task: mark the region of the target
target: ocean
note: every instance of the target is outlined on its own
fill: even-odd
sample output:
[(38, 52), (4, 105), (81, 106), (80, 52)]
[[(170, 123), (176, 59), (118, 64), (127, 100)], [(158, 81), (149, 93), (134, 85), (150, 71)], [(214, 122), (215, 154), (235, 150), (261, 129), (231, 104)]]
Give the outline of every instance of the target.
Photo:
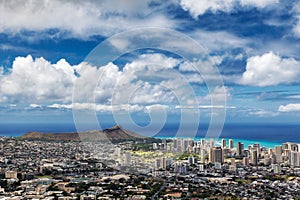
[[(219, 138), (232, 139), (236, 142), (240, 141), (244, 143), (246, 148), (250, 144), (256, 143), (260, 143), (261, 146), (272, 147), (275, 145), (279, 145), (285, 142), (300, 142), (300, 124), (226, 124), (223, 129)], [(74, 124), (54, 123), (50, 123), (44, 124), (40, 123), (34, 124), (36, 123), (27, 124), (29, 123), (20, 124), (9, 123), (5, 124), (0, 124), (0, 136), (9, 136), (16, 137), (25, 134), (26, 132), (33, 131), (53, 133), (71, 132), (75, 132), (76, 128)], [(176, 125), (168, 125), (162, 129), (159, 133), (154, 136), (157, 138), (171, 138), (176, 137), (177, 129)], [(202, 124), (198, 129), (197, 135), (192, 138), (197, 139), (205, 138), (206, 131), (208, 126)], [(185, 130), (187, 134), (186, 133), (186, 137), (190, 138), (194, 134), (190, 134), (189, 130)], [(106, 128), (110, 127), (113, 124), (108, 124)]]

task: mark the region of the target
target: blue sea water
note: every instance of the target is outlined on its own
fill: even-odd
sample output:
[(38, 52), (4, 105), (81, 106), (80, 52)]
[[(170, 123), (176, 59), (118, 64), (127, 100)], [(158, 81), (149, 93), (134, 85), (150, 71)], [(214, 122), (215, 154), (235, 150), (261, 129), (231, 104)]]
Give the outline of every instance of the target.
[(28, 132), (34, 131), (38, 132), (51, 133), (73, 132), (75, 132), (76, 128), (74, 124), (68, 123), (70, 124), (60, 123), (12, 123), (7, 123), (3, 124), (0, 124), (0, 136), (8, 136), (17, 137), (22, 135)]
[[(250, 144), (256, 143), (260, 143), (261, 146), (272, 147), (275, 145), (279, 145), (284, 142), (300, 142), (300, 124), (226, 124), (223, 129), (220, 138), (230, 139), (234, 139), (236, 142), (240, 141), (244, 143), (246, 148)], [(22, 135), (27, 132), (31, 131), (46, 132), (56, 133), (67, 132), (75, 132), (76, 128), (74, 124), (54, 123), (43, 124), (39, 123), (29, 123), (18, 124), (10, 123), (0, 124), (0, 136), (11, 136), (16, 137)], [(169, 138), (176, 137), (178, 127), (175, 125), (168, 125), (161, 130), (155, 137), (162, 138)], [(197, 135), (191, 133), (187, 128), (186, 133), (186, 137), (191, 137), (195, 139), (205, 138), (206, 132), (209, 127), (205, 125), (201, 125), (198, 129)], [(110, 123), (107, 127), (111, 127)]]
[[(258, 143), (262, 146), (270, 147), (274, 147), (274, 145), (279, 145), (285, 142), (293, 142), (300, 143), (300, 124), (226, 124), (223, 128), (222, 132), (218, 138), (233, 139), (237, 142), (239, 141), (244, 143), (245, 147), (251, 144)], [(197, 134), (191, 134), (194, 139), (206, 138), (206, 134), (208, 126), (203, 125), (198, 128)], [(176, 131), (172, 130), (172, 128), (167, 128), (155, 136), (160, 137), (169, 138), (176, 137)], [(186, 137), (188, 138), (190, 137), (187, 133)], [(188, 134), (189, 132), (187, 129), (186, 131)]]

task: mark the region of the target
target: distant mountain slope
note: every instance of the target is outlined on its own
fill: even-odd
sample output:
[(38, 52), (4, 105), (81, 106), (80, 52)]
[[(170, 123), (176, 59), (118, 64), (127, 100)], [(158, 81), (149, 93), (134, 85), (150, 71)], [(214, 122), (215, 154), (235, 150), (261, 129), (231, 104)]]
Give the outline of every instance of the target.
[(64, 141), (80, 141), (80, 138), (78, 134), (76, 133), (49, 133), (33, 132), (29, 132), (19, 137), (21, 139), (38, 140), (47, 140)]
[(127, 141), (148, 140), (155, 140), (154, 138), (150, 138), (144, 137), (136, 133), (134, 133), (123, 128), (119, 126), (113, 126), (113, 127), (106, 129), (102, 131), (96, 130), (89, 131), (77, 133), (76, 132), (70, 133), (47, 133), (33, 132), (29, 132), (19, 137), (20, 139), (35, 140), (61, 141), (102, 141), (109, 140), (114, 143), (117, 142)]

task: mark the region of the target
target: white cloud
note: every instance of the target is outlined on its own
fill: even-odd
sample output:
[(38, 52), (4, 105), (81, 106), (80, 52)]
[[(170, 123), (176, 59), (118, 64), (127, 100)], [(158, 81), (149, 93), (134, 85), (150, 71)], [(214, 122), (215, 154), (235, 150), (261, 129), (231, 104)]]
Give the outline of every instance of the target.
[(240, 3), (243, 6), (251, 6), (259, 8), (264, 8), (268, 6), (273, 6), (274, 4), (278, 4), (279, 2), (279, 0), (241, 0)]
[(34, 108), (41, 108), (41, 105), (37, 104), (30, 104), (29, 107)]
[(292, 96), (288, 96), (285, 98), (292, 99), (300, 99), (300, 95), (290, 95)]
[(180, 3), (183, 9), (187, 11), (196, 19), (197, 19), (199, 15), (202, 15), (209, 10), (212, 12), (221, 11), (228, 12), (232, 10), (234, 6), (234, 0), (181, 0)]
[(151, 72), (155, 72), (165, 70), (172, 69), (181, 62), (180, 61), (180, 60), (165, 56), (165, 55), (157, 53), (152, 53), (154, 54), (144, 54), (140, 55), (138, 59), (128, 64), (126, 64), (123, 70), (125, 73), (129, 71), (129, 72), (133, 70), (137, 73), (143, 73), (147, 70)]
[(293, 31), (295, 36), (299, 38), (300, 36), (300, 15), (295, 17), (297, 18), (297, 20), (296, 24), (294, 26)]
[(159, 4), (154, 8), (149, 5), (153, 0), (146, 0), (142, 1), (138, 0), (133, 0), (125, 1), (121, 0), (83, 1), (68, 1), (61, 0), (41, 1), (37, 0), (29, 1), (22, 1), (2, 1), (0, 5), (0, 31), (17, 33), (23, 30), (38, 31), (42, 31), (52, 29), (57, 29), (61, 30), (61, 34), (69, 34), (83, 38), (99, 34), (107, 36), (121, 31), (146, 26), (173, 28), (174, 23), (163, 14), (158, 12), (154, 15), (151, 15), (155, 9), (160, 9), (164, 6), (167, 6), (171, 3), (163, 4)]
[[(168, 103), (174, 101), (174, 96), (171, 90), (165, 88), (157, 78), (163, 77), (168, 80), (175, 77), (169, 74), (180, 61), (176, 59), (159, 54), (150, 54), (148, 55), (142, 55), (137, 59), (129, 63), (125, 64), (124, 68), (122, 69), (112, 63), (99, 67), (92, 66), (87, 63), (82, 63), (75, 66), (70, 66), (63, 58), (54, 65), (42, 58), (33, 59), (30, 55), (26, 57), (17, 57), (13, 63), (11, 73), (4, 75), (0, 77), (0, 100), (8, 102), (20, 102), (25, 103), (32, 102), (36, 103), (53, 102), (71, 102), (74, 93), (79, 102), (93, 102), (95, 98), (98, 103), (105, 104), (115, 103), (122, 104), (126, 104), (130, 102), (136, 104), (148, 104), (162, 102)], [(146, 79), (157, 82), (151, 85)], [(76, 80), (76, 91), (73, 92), (73, 87)], [(78, 78), (74, 73), (74, 69), (79, 74)], [(59, 105), (53, 104), (54, 107)]]
[(70, 104), (54, 104), (46, 106), (49, 108), (62, 109), (72, 109), (73, 106)]
[(239, 6), (246, 7), (250, 6), (252, 7), (256, 7), (261, 9), (279, 2), (279, 0), (240, 0), (242, 1), (234, 0), (181, 0), (180, 3), (183, 9), (189, 12), (192, 17), (196, 19), (198, 18), (198, 16), (202, 15), (208, 11), (215, 13), (219, 11), (226, 12), (230, 12), (232, 11)]
[(298, 38), (300, 38), (300, 2), (298, 2), (294, 4), (293, 7), (292, 12), (294, 16), (295, 21), (293, 25), (293, 35)]
[[(231, 33), (224, 31), (214, 31), (196, 30), (189, 35), (210, 51), (218, 51), (222, 49), (242, 48), (244, 49), (249, 44), (253, 43), (254, 42), (250, 40), (245, 38), (239, 37)], [(213, 61), (217, 63), (218, 65), (221, 60), (220, 59), (218, 63), (218, 58), (214, 57), (213, 56)], [(186, 48), (186, 44), (182, 44), (185, 45)]]
[[(48, 108), (61, 109), (66, 109), (85, 110), (92, 110), (104, 112), (119, 111), (128, 111), (135, 112), (144, 110), (144, 106), (142, 106), (135, 104), (129, 104), (111, 105), (102, 104), (90, 103), (76, 103), (72, 104), (52, 104), (47, 106)], [(38, 107), (33, 107), (36, 108)]]
[(72, 90), (73, 84), (76, 78), (74, 74), (73, 68), (63, 59), (59, 61), (55, 64), (51, 64), (51, 63), (42, 58), (38, 58), (34, 60), (30, 55), (26, 57), (17, 57), (14, 61), (12, 67), (11, 73), (0, 77), (0, 99), (7, 100), (11, 102), (32, 102), (55, 101), (53, 100), (62, 101), (70, 101), (72, 96)]
[(156, 104), (152, 104), (154, 105), (145, 106), (144, 112), (145, 111), (147, 113), (157, 110), (165, 110), (169, 108), (169, 107), (168, 105)]
[(138, 58), (132, 62), (126, 64), (123, 69), (119, 73), (117, 77), (117, 81), (115, 86), (113, 90), (112, 99), (113, 102), (121, 103), (146, 104), (165, 103), (169, 103), (174, 101), (174, 96), (172, 93), (172, 89), (164, 86), (162, 80), (169, 80), (175, 78), (172, 74), (175, 67), (181, 61), (176, 59), (166, 56), (162, 54), (142, 54)]
[(280, 105), (278, 109), (279, 112), (289, 112), (300, 111), (300, 104), (288, 104), (286, 105)]
[(274, 86), (280, 84), (288, 84), (292, 83), (299, 82), (300, 72), (299, 62), (293, 58), (283, 58), (278, 55), (275, 55), (272, 51), (261, 56), (257, 56), (251, 57), (247, 60), (246, 70), (243, 74), (241, 79), (238, 81), (240, 84), (257, 86)]
[(274, 117), (279, 115), (279, 113), (277, 112), (271, 111), (260, 109), (261, 110), (250, 111), (249, 113), (250, 115), (254, 115), (260, 117)]
[(131, 103), (138, 104), (146, 104), (159, 103), (157, 102), (164, 103), (169, 103), (173, 102), (175, 98), (174, 94), (171, 93), (173, 92), (165, 88), (158, 84), (159, 85), (154, 85), (154, 86), (146, 82), (145, 85), (143, 85), (132, 94), (132, 98), (130, 100)]
[(230, 109), (234, 109), (237, 107), (233, 106), (217, 105), (201, 105), (199, 106), (175, 106), (176, 109), (213, 109), (211, 108), (220, 109), (225, 109), (223, 108)]
[(215, 103), (225, 103), (229, 100), (231, 99), (231, 95), (230, 91), (233, 89), (225, 86), (219, 87), (221, 86), (216, 86), (213, 91), (200, 100), (200, 102), (211, 101)]
[[(210, 95), (202, 94), (194, 88), (201, 86), (194, 84), (192, 88), (190, 77), (181, 74), (177, 67), (183, 61), (161, 54), (152, 53), (148, 54), (142, 54), (132, 61), (125, 64), (123, 68), (119, 67), (112, 63), (98, 67), (85, 63), (73, 66), (63, 59), (54, 64), (51, 63), (42, 58), (38, 58), (34, 59), (30, 56), (24, 57), (17, 57), (13, 63), (11, 73), (3, 75), (0, 79), (0, 101), (7, 103), (30, 104), (30, 108), (75, 109), (81, 110), (88, 109), (94, 109), (97, 111), (113, 111), (118, 110), (141, 111), (147, 112), (152, 109), (159, 108), (167, 108), (167, 106), (182, 105), (190, 105), (197, 106), (199, 102), (198, 99), (205, 100), (200, 103), (209, 104), (212, 96), (215, 104), (221, 104), (230, 97), (229, 89), (224, 87), (215, 87)], [(75, 100), (72, 106), (72, 96)], [(78, 76), (73, 73), (76, 69)], [(206, 71), (210, 69), (203, 66)]]

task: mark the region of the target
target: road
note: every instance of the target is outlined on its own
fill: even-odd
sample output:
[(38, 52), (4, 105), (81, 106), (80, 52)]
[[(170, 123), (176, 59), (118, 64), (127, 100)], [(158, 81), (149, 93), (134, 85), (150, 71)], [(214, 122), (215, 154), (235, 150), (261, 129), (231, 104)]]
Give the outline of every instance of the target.
[(165, 183), (163, 183), (161, 187), (159, 189), (151, 198), (151, 200), (156, 200), (154, 199), (158, 196), (159, 192), (163, 190), (165, 186)]

